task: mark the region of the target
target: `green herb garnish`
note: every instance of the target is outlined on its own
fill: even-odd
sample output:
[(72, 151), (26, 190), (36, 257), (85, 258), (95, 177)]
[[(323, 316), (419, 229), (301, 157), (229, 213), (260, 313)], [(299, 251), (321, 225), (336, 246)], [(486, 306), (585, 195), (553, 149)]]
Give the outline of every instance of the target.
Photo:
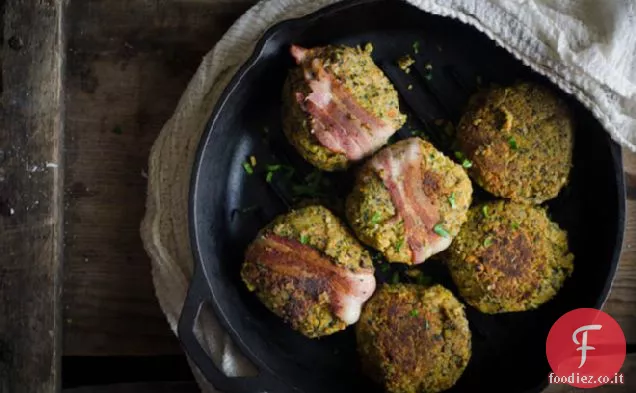
[(376, 212), (372, 215), (371, 222), (374, 224), (378, 224), (380, 221), (381, 217), (380, 213)]
[(490, 216), (489, 213), (488, 205), (483, 205), (481, 210), (484, 217), (487, 218)]
[(420, 43), (419, 41), (415, 41), (412, 46), (413, 48), (414, 53), (417, 54), (419, 53)]
[(302, 235), (301, 236), (300, 241), (303, 245), (307, 244), (309, 240), (309, 236), (304, 234)]
[(450, 235), (448, 231), (444, 228), (442, 224), (436, 224), (433, 229), (436, 234), (442, 237), (446, 237), (444, 238), (450, 237)]
[(417, 317), (419, 315), (419, 311), (416, 309), (412, 309), (410, 313), (411, 316), (413, 317)]
[(472, 162), (466, 158), (464, 154), (460, 151), (455, 151), (455, 156), (457, 159), (457, 160), (461, 161), (463, 167), (468, 169), (472, 167)]
[(275, 164), (271, 165), (267, 165), (266, 168), (267, 172), (266, 177), (266, 182), (270, 183), (271, 182), (273, 178), (273, 174), (278, 171), (283, 169), (287, 169), (290, 178), (292, 173), (293, 175), (293, 168), (284, 166), (285, 165), (278, 164)]
[(250, 175), (253, 174), (254, 171), (252, 165), (248, 162), (244, 162), (242, 165), (246, 173)]
[(387, 273), (390, 269), (390, 267), (388, 263), (384, 263), (386, 264), (381, 264), (379, 268), (380, 268), (381, 272)]
[(391, 279), (391, 283), (396, 284), (398, 284), (400, 281), (399, 271), (395, 271), (392, 276)]
[(455, 192), (452, 192), (448, 198), (448, 201), (452, 209), (455, 209), (456, 207), (456, 205)]
[(400, 252), (401, 249), (403, 245), (404, 241), (403, 239), (399, 239), (395, 246), (396, 251), (399, 252)]
[(511, 225), (511, 227), (515, 230), (519, 229), (519, 223), (515, 222), (514, 221)]
[(518, 149), (518, 145), (514, 137), (510, 137), (508, 140), (509, 145), (512, 150), (516, 150)]
[(484, 247), (490, 247), (488, 246), (492, 245), (493, 241), (491, 237), (487, 237), (484, 241), (483, 243)]

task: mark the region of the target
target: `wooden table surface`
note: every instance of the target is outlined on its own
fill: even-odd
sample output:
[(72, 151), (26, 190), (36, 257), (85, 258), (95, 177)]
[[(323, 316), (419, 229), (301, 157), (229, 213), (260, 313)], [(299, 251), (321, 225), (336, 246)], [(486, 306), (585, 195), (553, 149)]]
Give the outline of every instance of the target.
[[(0, 392), (50, 392), (60, 384), (59, 355), (71, 362), (75, 359), (115, 357), (151, 357), (182, 356), (182, 351), (164, 319), (154, 295), (149, 262), (140, 242), (139, 226), (144, 210), (146, 161), (151, 144), (170, 115), (202, 56), (255, 0), (113, 0), (48, 0), (38, 7), (19, 0), (8, 0), (4, 6), (2, 59), (2, 111), (0, 143), (0, 315), (9, 317), (0, 319)], [(620, 322), (629, 344), (636, 345), (636, 154), (623, 152), (629, 200), (624, 249), (615, 283), (605, 310)], [(192, 387), (165, 385), (137, 386), (136, 391), (186, 391)], [(634, 370), (636, 359), (630, 356), (623, 370)], [(133, 391), (129, 385), (107, 391)], [(9, 296), (15, 292), (26, 295), (18, 300)], [(569, 391), (552, 386), (553, 391)]]

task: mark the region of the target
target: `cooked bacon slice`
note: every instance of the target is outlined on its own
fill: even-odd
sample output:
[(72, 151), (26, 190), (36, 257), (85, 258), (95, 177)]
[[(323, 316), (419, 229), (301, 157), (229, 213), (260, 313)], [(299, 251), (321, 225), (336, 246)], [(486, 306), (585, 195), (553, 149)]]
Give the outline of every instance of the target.
[(403, 219), (406, 241), (412, 253), (412, 260), (414, 264), (422, 263), (432, 255), (444, 250), (450, 245), (452, 239), (436, 234), (433, 227), (439, 223), (440, 216), (439, 212), (438, 201), (427, 188), (427, 181), (428, 175), (423, 167), (423, 158), (420, 146), (415, 138), (402, 141), (382, 150), (373, 157), (370, 163), (389, 191), (399, 219)]
[(359, 104), (345, 86), (325, 69), (320, 58), (312, 56), (312, 50), (293, 45), (290, 51), (296, 62), (303, 68), (305, 80), (312, 92), (306, 96), (299, 92), (296, 93), (296, 98), (303, 110), (312, 116), (312, 131), (320, 143), (331, 151), (344, 154), (350, 160), (359, 160), (372, 153), (385, 144), (395, 131), (391, 126), (368, 111)]
[(272, 234), (268, 234), (256, 240), (248, 249), (246, 255), (246, 260), (265, 266), (272, 273), (294, 282), (295, 290), (313, 293), (320, 292), (327, 293), (333, 313), (349, 325), (355, 323), (359, 318), (362, 306), (370, 297), (373, 293), (376, 285), (373, 270), (361, 268), (355, 272), (333, 263), (329, 258), (311, 247), (294, 240)]

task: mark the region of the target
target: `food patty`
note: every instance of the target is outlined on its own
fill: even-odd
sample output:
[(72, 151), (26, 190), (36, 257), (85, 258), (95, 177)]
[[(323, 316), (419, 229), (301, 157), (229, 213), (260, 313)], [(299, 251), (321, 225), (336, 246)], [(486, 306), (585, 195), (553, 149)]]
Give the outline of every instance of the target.
[(464, 169), (442, 154), (429, 143), (419, 138), (409, 138), (382, 149), (361, 168), (351, 193), (346, 200), (346, 212), (347, 218), (358, 238), (366, 244), (382, 252), (388, 261), (415, 264), (421, 263), (431, 256), (447, 248), (465, 220), (472, 196), (472, 185)]
[(559, 290), (568, 276), (572, 273), (574, 256), (568, 250), (567, 233), (559, 228), (557, 224), (550, 221), (544, 209), (518, 203), (498, 201), (476, 206), (470, 209), (467, 221), (449, 249), (448, 256), (448, 265), (453, 279), (466, 302), (485, 313), (493, 313), (523, 311), (536, 308), (551, 299)]
[(519, 202), (538, 204), (555, 197), (567, 182), (572, 162), (573, 138), (573, 126), (571, 116), (566, 105), (545, 87), (529, 83), (523, 83), (508, 87), (497, 87), (477, 94), (471, 100), (467, 111), (459, 122), (457, 138), (461, 152), (473, 163), (469, 173), (474, 180), (486, 190), (494, 195)]
[(358, 320), (362, 304), (370, 297), (375, 289), (374, 270), (370, 256), (345, 228), (341, 221), (326, 208), (316, 205), (303, 208), (278, 217), (258, 234), (247, 250), (241, 274), (246, 285), (270, 310), (290, 324), (296, 330), (311, 338), (328, 335), (341, 330)]
[(290, 71), (283, 89), (283, 130), (289, 141), (306, 160), (318, 168), (326, 171), (343, 170), (352, 162), (358, 161), (378, 150), (405, 122), (406, 116), (400, 113), (397, 93), (384, 73), (374, 64), (371, 56), (372, 46), (368, 43), (366, 48), (341, 46), (329, 46), (306, 49), (292, 44), (291, 53), (299, 66)]
[(471, 357), (471, 336), (463, 305), (454, 297), (450, 291), (439, 285), (428, 287), (410, 284), (383, 285), (364, 307), (360, 321), (356, 327), (358, 350), (364, 370), (369, 376), (385, 386), (386, 391), (390, 393), (431, 393), (443, 391), (453, 386), (462, 374)]

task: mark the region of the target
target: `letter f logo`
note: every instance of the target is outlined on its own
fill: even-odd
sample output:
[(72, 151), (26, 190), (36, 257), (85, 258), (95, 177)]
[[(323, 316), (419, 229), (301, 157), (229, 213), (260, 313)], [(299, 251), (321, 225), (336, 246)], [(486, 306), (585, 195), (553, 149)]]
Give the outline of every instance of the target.
[[(575, 330), (572, 336), (573, 342), (578, 345), (581, 344), (581, 346), (577, 348), (577, 351), (581, 351), (581, 362), (578, 368), (581, 368), (585, 364), (586, 360), (586, 354), (588, 350), (595, 350), (595, 348), (587, 345), (588, 331), (591, 330), (600, 330), (602, 327), (602, 325), (585, 325)], [(582, 338), (581, 342), (578, 341), (577, 336), (582, 331)]]

